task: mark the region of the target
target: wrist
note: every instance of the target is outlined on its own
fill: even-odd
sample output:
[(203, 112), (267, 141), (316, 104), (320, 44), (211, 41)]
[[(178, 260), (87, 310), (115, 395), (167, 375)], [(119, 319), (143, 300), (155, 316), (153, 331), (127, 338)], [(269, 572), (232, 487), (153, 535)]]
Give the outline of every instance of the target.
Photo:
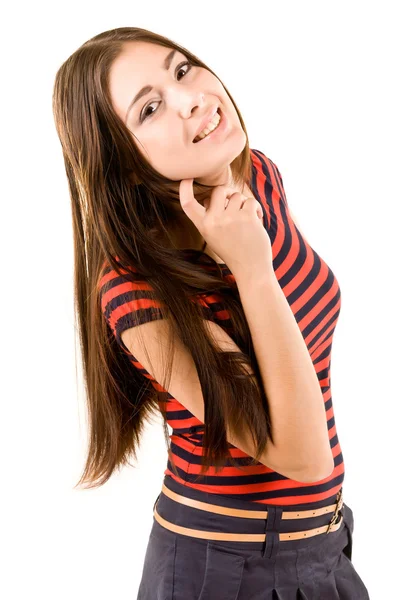
[(232, 271), (238, 286), (241, 285), (252, 286), (252, 287), (260, 285), (262, 286), (267, 285), (274, 285), (278, 283), (272, 265), (270, 266), (264, 264), (261, 266), (252, 265), (252, 267), (241, 268), (237, 268)]

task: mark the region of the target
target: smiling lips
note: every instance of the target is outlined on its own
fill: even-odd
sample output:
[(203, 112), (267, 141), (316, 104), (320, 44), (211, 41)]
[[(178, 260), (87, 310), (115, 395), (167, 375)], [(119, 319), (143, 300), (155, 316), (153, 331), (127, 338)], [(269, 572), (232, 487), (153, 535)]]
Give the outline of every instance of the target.
[(193, 140), (205, 129), (216, 114), (219, 107), (218, 103), (210, 108), (200, 123), (200, 126), (195, 135), (195, 136)]
[(217, 111), (204, 129), (194, 138), (193, 142), (196, 143), (200, 141), (206, 137), (206, 136), (217, 128), (221, 120), (221, 116)]

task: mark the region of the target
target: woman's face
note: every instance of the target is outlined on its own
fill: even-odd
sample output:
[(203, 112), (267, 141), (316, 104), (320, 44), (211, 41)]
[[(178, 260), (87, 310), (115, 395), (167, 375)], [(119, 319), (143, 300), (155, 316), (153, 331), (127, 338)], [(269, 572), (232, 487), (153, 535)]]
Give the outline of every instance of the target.
[[(110, 74), (110, 91), (114, 109), (137, 140), (138, 148), (150, 163), (160, 174), (174, 181), (193, 177), (200, 183), (212, 185), (231, 184), (230, 165), (243, 149), (246, 143), (246, 136), (242, 128), (235, 108), (219, 80), (206, 69), (185, 64), (186, 56), (177, 50), (171, 57), (171, 49), (146, 42), (126, 42), (123, 51), (113, 63)], [(219, 107), (226, 120), (226, 131), (216, 132), (215, 137), (196, 143), (192, 142), (202, 122), (215, 107)], [(152, 87), (133, 104), (133, 100), (144, 86)], [(163, 65), (168, 57), (167, 65)]]

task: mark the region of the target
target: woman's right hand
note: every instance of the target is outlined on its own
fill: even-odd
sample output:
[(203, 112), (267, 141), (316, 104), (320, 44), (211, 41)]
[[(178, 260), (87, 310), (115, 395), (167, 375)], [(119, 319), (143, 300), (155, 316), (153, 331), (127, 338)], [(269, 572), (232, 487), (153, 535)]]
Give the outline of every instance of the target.
[(210, 198), (205, 201), (203, 207), (196, 199), (193, 192), (193, 179), (185, 179), (180, 182), (179, 192), (181, 207), (196, 227), (209, 246), (227, 265), (232, 273), (255, 271), (259, 268), (263, 271), (270, 268), (273, 273), (272, 258), (272, 250), (269, 236), (263, 224), (263, 217), (262, 208), (257, 200), (253, 197), (248, 198), (231, 187), (222, 185), (213, 188)]

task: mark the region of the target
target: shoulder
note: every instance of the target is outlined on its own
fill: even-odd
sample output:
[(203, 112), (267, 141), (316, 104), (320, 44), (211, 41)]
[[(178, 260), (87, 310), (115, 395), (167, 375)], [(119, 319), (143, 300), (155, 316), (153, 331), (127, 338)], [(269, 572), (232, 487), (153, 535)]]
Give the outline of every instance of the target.
[(281, 174), (278, 167), (275, 162), (261, 151), (257, 149), (251, 148), (250, 150), (253, 163), (257, 170), (261, 171), (271, 183), (272, 185), (277, 186), (282, 180)]
[(153, 286), (139, 274), (135, 268), (131, 267), (127, 269), (120, 267), (119, 272), (107, 263), (103, 263), (98, 283), (101, 310), (108, 324), (118, 340), (121, 340), (121, 334), (127, 328), (163, 318), (162, 304), (156, 297)]
[(288, 206), (282, 175), (279, 168), (273, 160), (262, 152), (260, 150), (252, 148), (250, 149), (252, 162), (256, 171), (256, 176), (261, 175), (265, 184), (265, 180), (273, 191), (274, 189), (286, 206)]

